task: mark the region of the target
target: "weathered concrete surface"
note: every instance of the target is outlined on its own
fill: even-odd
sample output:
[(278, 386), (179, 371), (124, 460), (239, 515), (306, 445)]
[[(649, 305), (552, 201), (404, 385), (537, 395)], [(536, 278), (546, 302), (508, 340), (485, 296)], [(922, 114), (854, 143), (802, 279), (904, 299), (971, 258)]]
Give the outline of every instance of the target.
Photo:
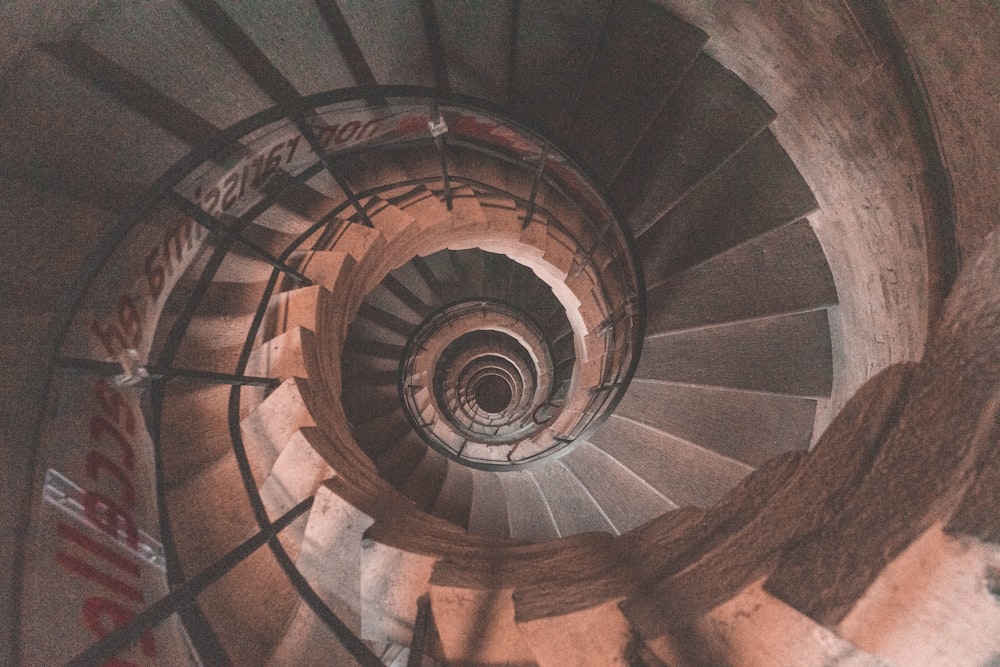
[(757, 581), (732, 599), (714, 609), (684, 631), (652, 641), (650, 647), (656, 655), (670, 664), (699, 665), (725, 665), (744, 667), (890, 667), (887, 663), (867, 653), (764, 592)]
[(980, 0), (953, 0), (945, 4), (890, 0), (886, 3), (904, 41), (907, 52), (918, 70), (928, 98), (939, 146), (950, 175), (956, 214), (955, 229), (960, 265), (965, 266), (978, 255), (981, 242), (998, 223), (996, 212), (1000, 206), (1000, 190), (996, 186), (996, 174), (1000, 166), (1000, 72), (996, 65), (1000, 58), (1000, 4)]
[(1000, 569), (1000, 553), (995, 546), (972, 539), (956, 539), (945, 534), (941, 525), (934, 525), (890, 563), (850, 613), (837, 627), (838, 634), (859, 647), (900, 667), (983, 665), (992, 664), (1000, 654), (1000, 605), (997, 598), (997, 573)]
[(530, 647), (534, 657), (540, 667), (556, 667), (569, 664), (591, 667), (622, 666), (628, 664), (626, 655), (632, 635), (628, 622), (617, 607), (617, 600), (612, 600), (603, 604), (559, 617), (538, 619), (518, 624), (518, 628)]
[[(843, 619), (885, 566), (934, 523), (947, 521), (958, 511), (961, 526), (963, 496), (977, 477), (992, 469), (998, 428), (1000, 372), (1000, 291), (996, 287), (1000, 269), (1000, 234), (995, 233), (985, 240), (986, 251), (958, 280), (946, 305), (943, 319), (929, 343), (927, 354), (916, 370), (898, 420), (866, 476), (858, 482), (832, 521), (786, 554), (777, 572), (767, 582), (767, 590), (819, 621), (830, 625)], [(993, 494), (977, 495), (973, 484), (971, 517), (980, 513), (976, 506)]]

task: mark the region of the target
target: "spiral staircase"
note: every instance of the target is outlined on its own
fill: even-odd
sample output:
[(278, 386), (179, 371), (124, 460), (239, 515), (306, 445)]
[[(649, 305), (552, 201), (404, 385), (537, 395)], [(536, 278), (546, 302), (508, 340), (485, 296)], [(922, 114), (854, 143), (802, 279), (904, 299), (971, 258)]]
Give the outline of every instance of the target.
[[(788, 522), (787, 544), (808, 540), (786, 508), (842, 500), (871, 459), (841, 446), (862, 413), (875, 432), (893, 410), (868, 414), (857, 398), (827, 427), (853, 390), (844, 367), (852, 358), (836, 314), (839, 287), (860, 298), (850, 275), (836, 275), (816, 230), (817, 198), (771, 128), (777, 114), (758, 93), (709, 54), (707, 33), (646, 0), (577, 3), (299, 2), (276, 10), (248, 3), (183, 0), (96, 9), (69, 34), (37, 44), (28, 69), (53, 83), (30, 103), (53, 111), (42, 123), (67, 137), (57, 163), (13, 140), (6, 153), (41, 170), (84, 206), (119, 211), (124, 222), (73, 307), (59, 354), (62, 371), (52, 385), (53, 423), (100, 437), (74, 399), (95, 390), (108, 433), (130, 438), (127, 404), (149, 433), (148, 468), (88, 455), (86, 469), (96, 485), (74, 511), (102, 539), (77, 537), (63, 565), (85, 550), (136, 574), (135, 587), (78, 566), (76, 574), (140, 605), (90, 626), (91, 640), (52, 641), (31, 633), (47, 607), (24, 605), (20, 659), (26, 663), (207, 664), (711, 664), (712, 631), (691, 622), (760, 577), (780, 550), (756, 552), (733, 539)], [(65, 536), (75, 487), (62, 481), (59, 510), (37, 520), (36, 541), (53, 525)], [(815, 622), (806, 628), (856, 664), (881, 663)], [(122, 565), (110, 552), (155, 549), (160, 541), (163, 569)], [(880, 377), (867, 396), (889, 396), (911, 377), (897, 368)], [(23, 589), (44, 599), (44, 568), (29, 564)], [(130, 498), (143, 533), (130, 532), (122, 508)], [(734, 552), (745, 573), (712, 566)], [(42, 468), (72, 467), (64, 455), (42, 460)]]

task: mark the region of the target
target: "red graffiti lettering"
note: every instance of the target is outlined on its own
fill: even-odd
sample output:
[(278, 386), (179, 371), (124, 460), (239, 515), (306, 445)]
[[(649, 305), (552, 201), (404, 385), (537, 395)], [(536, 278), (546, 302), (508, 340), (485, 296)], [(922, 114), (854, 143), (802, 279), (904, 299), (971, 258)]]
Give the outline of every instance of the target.
[(88, 491), (84, 496), (84, 512), (86, 517), (96, 526), (108, 535), (117, 539), (119, 530), (124, 531), (127, 545), (133, 550), (138, 548), (138, 530), (130, 514), (119, 505), (100, 492)]
[(121, 450), (120, 464), (130, 470), (134, 468), (135, 455), (134, 450), (131, 445), (118, 428), (102, 416), (96, 416), (91, 419), (89, 429), (92, 440), (96, 444), (100, 439), (102, 434), (108, 434), (117, 442)]
[[(106, 598), (93, 596), (87, 599), (84, 604), (83, 613), (85, 621), (90, 629), (98, 638), (102, 638), (118, 628), (131, 622), (134, 618), (134, 613), (121, 605)], [(151, 632), (147, 631), (140, 641), (142, 652), (149, 657), (156, 657), (155, 641)], [(106, 620), (110, 621), (110, 625), (106, 624)]]
[(77, 545), (115, 566), (119, 569), (135, 578), (139, 578), (140, 574), (139, 568), (135, 561), (121, 555), (118, 551), (105, 546), (73, 526), (60, 521), (57, 525), (57, 535)]
[(94, 481), (98, 481), (98, 472), (104, 470), (119, 483), (120, 491), (120, 497), (123, 503), (133, 508), (136, 504), (136, 492), (134, 486), (127, 476), (124, 470), (101, 452), (92, 449), (87, 455), (86, 464), (87, 473)]
[(58, 564), (73, 573), (96, 583), (106, 589), (127, 599), (141, 604), (144, 600), (141, 591), (99, 570), (87, 563), (59, 550), (56, 555), (56, 560)]

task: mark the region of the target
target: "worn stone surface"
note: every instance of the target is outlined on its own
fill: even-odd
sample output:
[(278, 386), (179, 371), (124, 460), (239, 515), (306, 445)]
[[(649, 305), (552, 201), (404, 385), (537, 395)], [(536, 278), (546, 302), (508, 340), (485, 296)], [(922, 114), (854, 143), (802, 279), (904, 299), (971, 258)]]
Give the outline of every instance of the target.
[(996, 28), (1000, 20), (1000, 10), (995, 3), (967, 0), (952, 2), (945, 7), (892, 0), (888, 5), (891, 14), (902, 34), (908, 54), (915, 62), (931, 108), (940, 148), (949, 172), (955, 205), (955, 232), (961, 266), (966, 265), (974, 260), (984, 239), (996, 226), (996, 212), (1000, 199), (992, 177), (998, 168), (997, 157), (1000, 152), (1000, 128), (995, 121), (1000, 109), (1000, 75), (994, 65), (1000, 57), (1000, 41)]
[(563, 616), (518, 623), (518, 627), (539, 667), (557, 667), (568, 664), (592, 667), (623, 666), (630, 663), (627, 656), (629, 643), (632, 638), (630, 626), (617, 607), (617, 600), (611, 600), (601, 605)]
[(995, 546), (972, 539), (957, 539), (944, 534), (941, 524), (935, 524), (886, 567), (850, 612), (836, 628), (838, 634), (862, 649), (885, 659), (888, 663), (902, 667), (919, 667), (923, 665), (989, 665), (1000, 655), (1000, 605), (997, 600), (996, 575), (1000, 566), (1000, 555)]
[[(645, 636), (652, 637), (667, 633), (672, 625), (704, 613), (776, 567), (781, 550), (829, 523), (849, 498), (858, 480), (867, 473), (887, 431), (895, 423), (912, 367), (903, 365), (888, 369), (868, 383), (853, 399), (825, 433), (808, 457), (795, 461), (802, 453), (785, 454), (785, 472), (775, 469), (775, 479), (787, 479), (758, 498), (735, 489), (728, 497), (735, 501), (749, 502), (741, 523), (730, 524), (728, 531), (719, 531), (709, 549), (702, 550), (695, 546), (701, 557), (695, 562), (689, 558), (680, 562), (684, 570), (664, 573), (666, 577), (638, 597), (623, 604), (623, 608), (635, 627)], [(746, 483), (762, 483), (768, 489), (766, 468), (761, 468)]]
[(915, 373), (897, 424), (887, 436), (881, 453), (870, 463), (870, 470), (826, 527), (788, 553), (767, 586), (768, 590), (825, 624), (836, 623), (844, 617), (885, 565), (935, 521), (943, 519), (953, 512), (965, 487), (992, 455), (997, 405), (994, 396), (1000, 381), (1000, 346), (994, 344), (1000, 334), (1000, 290), (995, 289), (1000, 271), (1000, 234), (988, 237), (985, 252), (962, 276), (947, 301), (943, 318), (929, 344), (927, 353)]
[(890, 663), (868, 653), (763, 591), (759, 581), (745, 589), (737, 596), (714, 609), (683, 632), (675, 632), (673, 638), (667, 638), (681, 657), (681, 664), (710, 665), (728, 665), (744, 667), (799, 667), (803, 666), (846, 667), (889, 667)]

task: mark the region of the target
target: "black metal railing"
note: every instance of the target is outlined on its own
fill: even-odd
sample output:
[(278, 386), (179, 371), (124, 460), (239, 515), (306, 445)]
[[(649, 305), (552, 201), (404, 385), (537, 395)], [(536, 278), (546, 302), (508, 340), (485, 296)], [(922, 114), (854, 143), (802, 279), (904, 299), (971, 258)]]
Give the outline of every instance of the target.
[[(174, 613), (197, 608), (196, 595), (266, 544), (302, 598), (362, 664), (380, 664), (373, 651), (345, 625), (304, 579), (276, 535), (309, 508), (313, 498), (305, 499), (290, 512), (272, 521), (267, 515), (255, 481), (239, 427), (243, 384), (274, 387), (275, 379), (244, 375), (270, 300), (283, 275), (301, 287), (312, 282), (287, 260), (306, 240), (318, 234), (320, 247), (334, 247), (347, 225), (340, 215), (352, 208), (366, 226), (372, 225), (361, 202), (369, 197), (401, 186), (444, 182), (446, 202), (456, 184), (511, 198), (526, 210), (525, 224), (542, 217), (575, 245), (574, 277), (589, 269), (602, 301), (617, 313), (621, 304), (635, 303), (635, 318), (619, 317), (613, 322), (602, 379), (573, 435), (557, 434), (561, 442), (581, 435), (616, 402), (635, 369), (642, 340), (644, 287), (630, 232), (607, 202), (606, 195), (573, 160), (523, 123), (510, 122), (488, 103), (456, 95), (442, 96), (429, 89), (400, 86), (358, 88), (291, 99), (220, 132), (211, 144), (192, 152), (167, 172), (126, 216), (105, 259), (94, 267), (89, 285), (104, 271), (118, 269), (108, 263), (115, 248), (129, 240), (129, 230), (163, 201), (211, 232), (205, 246), (210, 256), (197, 277), (188, 276), (194, 287), (162, 344), (156, 361), (145, 365), (150, 376), (149, 426), (157, 469), (157, 499), (161, 537), (165, 541), (171, 592), (76, 657), (74, 664), (94, 664), (112, 657)], [(162, 478), (161, 421), (167, 396), (165, 383), (178, 377), (232, 386), (229, 398), (229, 435), (247, 497), (258, 525), (258, 532), (201, 572), (186, 578), (180, 571)], [(273, 269), (232, 372), (175, 367), (175, 360), (199, 307), (225, 257), (238, 246)], [(259, 216), (321, 172), (328, 173), (343, 192), (343, 201), (314, 223), (276, 256), (243, 234)], [(438, 176), (384, 184), (356, 193), (338, 173), (332, 158), (436, 143), (443, 172)], [(531, 193), (517, 194), (492, 184), (449, 173), (446, 146), (472, 150), (533, 174)], [(334, 145), (329, 144), (333, 119), (368, 113), (375, 119), (391, 119), (398, 105), (417, 116), (424, 109), (427, 122), (443, 120), (455, 135), (429, 137), (427, 123), (419, 130), (372, 135), (348, 146), (335, 146), (353, 120), (332, 131)], [(294, 161), (298, 144), (294, 138), (284, 143), (280, 167), (266, 172), (275, 150), (259, 166), (261, 142), (282, 128), (297, 131), (314, 156), (304, 164)], [(524, 140), (522, 146), (499, 145), (486, 136), (463, 135), (462, 124), (448, 119), (480, 118)], [(561, 219), (538, 202), (542, 186), (576, 206), (582, 226)], [(114, 369), (107, 360), (66, 357), (57, 364), (62, 371), (106, 375)], [(192, 636), (215, 636), (201, 613), (183, 618)], [(221, 187), (239, 174), (240, 197), (230, 202)], [(86, 288), (73, 306), (76, 311), (86, 306)], [(198, 648), (217, 657), (220, 649), (203, 648)], [(68, 321), (61, 339), (64, 345), (70, 330)], [(361, 135), (360, 122), (352, 131)]]

